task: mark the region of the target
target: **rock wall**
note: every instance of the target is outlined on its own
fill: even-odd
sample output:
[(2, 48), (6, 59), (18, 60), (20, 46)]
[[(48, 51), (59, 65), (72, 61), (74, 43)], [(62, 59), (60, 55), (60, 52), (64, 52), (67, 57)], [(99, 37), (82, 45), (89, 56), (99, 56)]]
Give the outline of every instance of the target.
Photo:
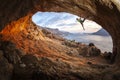
[(31, 13), (32, 14), (39, 10), (40, 11), (55, 11), (59, 12), (63, 11), (78, 15), (92, 20), (96, 22), (102, 26), (105, 29), (109, 32), (112, 37), (113, 41), (113, 56), (112, 60), (113, 62), (116, 56), (116, 62), (118, 63), (120, 60), (120, 26), (119, 22), (120, 20), (120, 7), (119, 9), (120, 4), (118, 0), (23, 0), (25, 1), (17, 0), (1, 0), (0, 3), (0, 30), (4, 30), (2, 29), (4, 28), (13, 21), (15, 21)]

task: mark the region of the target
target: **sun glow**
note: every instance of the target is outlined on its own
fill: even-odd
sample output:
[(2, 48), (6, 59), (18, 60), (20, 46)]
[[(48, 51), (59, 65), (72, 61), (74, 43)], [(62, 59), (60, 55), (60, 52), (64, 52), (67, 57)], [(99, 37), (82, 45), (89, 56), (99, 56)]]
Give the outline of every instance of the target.
[[(12, 22), (5, 27), (0, 33), (0, 34), (4, 36), (4, 39), (6, 37), (8, 39), (9, 38), (11, 37), (9, 36), (14, 36), (25, 28), (28, 24), (29, 18), (30, 20), (30, 15), (29, 15), (27, 16), (26, 16), (22, 18), (18, 19), (20, 20), (14, 21)], [(5, 36), (8, 36), (8, 37), (7, 37)]]

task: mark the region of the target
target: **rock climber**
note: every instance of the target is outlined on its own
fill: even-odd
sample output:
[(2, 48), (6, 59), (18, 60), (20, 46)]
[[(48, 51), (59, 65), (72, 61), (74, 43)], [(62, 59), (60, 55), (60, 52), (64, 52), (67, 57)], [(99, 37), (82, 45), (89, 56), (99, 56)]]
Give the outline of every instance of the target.
[(77, 18), (76, 20), (81, 23), (81, 24), (83, 28), (84, 31), (85, 29), (83, 24), (86, 19), (87, 18), (83, 18), (83, 20), (80, 16), (80, 18)]

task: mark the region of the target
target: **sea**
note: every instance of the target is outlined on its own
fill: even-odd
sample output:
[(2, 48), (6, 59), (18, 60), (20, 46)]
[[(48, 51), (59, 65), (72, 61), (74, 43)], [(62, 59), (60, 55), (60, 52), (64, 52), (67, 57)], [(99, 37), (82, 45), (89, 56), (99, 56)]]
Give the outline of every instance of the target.
[(105, 51), (110, 52), (112, 52), (112, 49), (113, 45), (111, 36), (105, 36), (97, 35), (87, 34), (76, 33), (72, 34), (69, 34), (63, 37), (70, 40), (76, 40), (74, 41), (84, 43), (88, 45), (90, 43), (94, 43), (96, 47), (100, 49), (104, 54)]

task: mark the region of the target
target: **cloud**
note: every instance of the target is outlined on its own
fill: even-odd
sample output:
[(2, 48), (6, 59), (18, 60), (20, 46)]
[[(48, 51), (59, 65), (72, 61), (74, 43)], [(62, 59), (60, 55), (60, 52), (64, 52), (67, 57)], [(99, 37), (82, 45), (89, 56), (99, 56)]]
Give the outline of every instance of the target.
[(75, 33), (85, 32), (86, 33), (96, 32), (97, 31), (101, 28), (100, 25), (99, 25), (92, 21), (86, 20), (84, 23), (85, 28), (86, 30), (84, 31), (80, 23), (76, 21), (76, 18), (78, 18), (78, 16), (68, 13), (63, 12), (59, 13), (53, 12), (38, 12), (34, 15), (33, 15), (32, 19), (34, 23), (35, 23), (40, 26), (45, 27), (53, 28), (57, 28), (62, 31), (65, 31)]

